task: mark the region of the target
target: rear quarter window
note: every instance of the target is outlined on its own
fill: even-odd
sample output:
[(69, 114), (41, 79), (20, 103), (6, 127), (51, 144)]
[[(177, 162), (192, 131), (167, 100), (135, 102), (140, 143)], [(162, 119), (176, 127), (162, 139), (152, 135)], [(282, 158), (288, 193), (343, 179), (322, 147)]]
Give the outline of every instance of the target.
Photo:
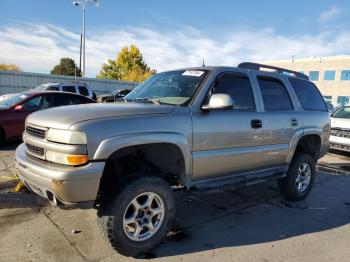
[(327, 111), (327, 109), (325, 103), (321, 94), (317, 88), (312, 82), (300, 79), (294, 78), (289, 78), (290, 83), (296, 94), (300, 102), (300, 103), (304, 110), (315, 111)]

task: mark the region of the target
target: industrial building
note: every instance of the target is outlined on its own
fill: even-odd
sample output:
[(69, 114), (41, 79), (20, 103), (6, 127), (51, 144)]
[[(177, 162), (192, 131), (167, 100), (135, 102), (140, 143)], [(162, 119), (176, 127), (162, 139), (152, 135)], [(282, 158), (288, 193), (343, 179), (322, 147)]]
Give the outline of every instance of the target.
[(310, 80), (316, 84), (327, 102), (331, 102), (335, 106), (343, 105), (350, 103), (350, 56), (334, 56), (330, 57), (324, 57), (300, 59), (295, 59), (275, 61), (266, 61), (262, 63), (285, 68), (301, 72), (309, 76)]

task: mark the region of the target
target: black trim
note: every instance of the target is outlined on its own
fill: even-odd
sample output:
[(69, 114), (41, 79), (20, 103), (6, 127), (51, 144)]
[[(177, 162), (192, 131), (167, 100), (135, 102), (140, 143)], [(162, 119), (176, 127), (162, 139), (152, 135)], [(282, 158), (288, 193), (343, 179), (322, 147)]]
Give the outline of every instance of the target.
[(302, 73), (295, 71), (287, 69), (274, 66), (267, 65), (263, 64), (248, 62), (243, 62), (238, 65), (238, 68), (249, 69), (253, 70), (262, 71), (261, 68), (272, 69), (281, 74), (286, 73), (294, 74), (297, 77), (305, 80), (309, 80), (309, 77), (306, 75)]

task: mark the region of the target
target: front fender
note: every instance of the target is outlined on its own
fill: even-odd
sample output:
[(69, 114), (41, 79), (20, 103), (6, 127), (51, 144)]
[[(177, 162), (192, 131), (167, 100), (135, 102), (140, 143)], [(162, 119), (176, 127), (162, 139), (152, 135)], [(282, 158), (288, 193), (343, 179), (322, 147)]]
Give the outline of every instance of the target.
[(185, 173), (186, 177), (184, 181), (186, 181), (187, 186), (190, 181), (192, 170), (191, 147), (189, 142), (185, 136), (181, 134), (177, 133), (167, 132), (159, 132), (153, 133), (139, 133), (117, 136), (109, 138), (103, 141), (98, 147), (94, 155), (93, 160), (105, 160), (109, 158), (113, 153), (123, 148), (132, 146), (148, 144), (157, 143), (163, 143), (172, 144), (178, 147), (182, 153), (184, 159), (185, 169)]

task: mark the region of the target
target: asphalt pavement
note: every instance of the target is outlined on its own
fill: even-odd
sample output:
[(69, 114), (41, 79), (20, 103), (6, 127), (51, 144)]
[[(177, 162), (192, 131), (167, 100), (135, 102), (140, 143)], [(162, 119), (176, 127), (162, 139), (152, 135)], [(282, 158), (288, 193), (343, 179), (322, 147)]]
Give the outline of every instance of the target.
[[(208, 194), (181, 191), (176, 193), (177, 214), (174, 227), (164, 242), (154, 250), (136, 260), (150, 259), (156, 261), (301, 261), (349, 261), (350, 253), (350, 176), (345, 169), (341, 172), (318, 172), (315, 187), (307, 199), (300, 202), (289, 202), (279, 195), (276, 183), (263, 184), (239, 190), (219, 192)], [(15, 193), (9, 191), (14, 182), (11, 178), (13, 165), (13, 155), (16, 144), (10, 144), (0, 150), (0, 261), (131, 261), (136, 259), (121, 256), (111, 249), (101, 235), (96, 220), (96, 210), (91, 209), (87, 210), (78, 209), (66, 210), (50, 206), (46, 201), (35, 195), (27, 192)], [(320, 161), (320, 166), (334, 169), (349, 165), (348, 156), (335, 154), (333, 152)]]

